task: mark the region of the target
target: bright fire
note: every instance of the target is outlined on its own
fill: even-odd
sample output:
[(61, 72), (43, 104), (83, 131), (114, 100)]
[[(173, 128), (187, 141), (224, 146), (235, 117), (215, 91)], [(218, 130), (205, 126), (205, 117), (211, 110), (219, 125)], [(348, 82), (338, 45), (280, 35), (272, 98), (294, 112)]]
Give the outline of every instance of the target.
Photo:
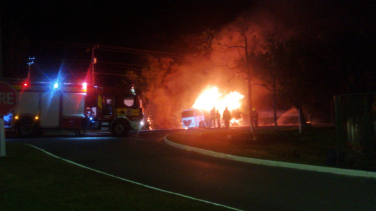
[(245, 98), (243, 97), (245, 96), (237, 92), (231, 92), (225, 95), (226, 94), (219, 93), (218, 88), (214, 86), (214, 87), (210, 88), (206, 90), (198, 97), (196, 101), (192, 107), (209, 111), (210, 111), (214, 106), (217, 111), (218, 109), (221, 114), (227, 106), (230, 111), (240, 108), (241, 104), (241, 99)]

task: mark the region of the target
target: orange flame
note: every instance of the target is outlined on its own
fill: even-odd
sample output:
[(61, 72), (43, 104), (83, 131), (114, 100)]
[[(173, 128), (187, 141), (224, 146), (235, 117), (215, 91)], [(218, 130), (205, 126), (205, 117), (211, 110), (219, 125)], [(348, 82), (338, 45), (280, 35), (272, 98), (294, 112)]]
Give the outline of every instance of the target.
[(245, 98), (243, 97), (245, 96), (237, 92), (231, 92), (227, 94), (219, 93), (218, 88), (214, 86), (215, 87), (209, 88), (206, 90), (198, 97), (196, 101), (192, 107), (209, 111), (214, 107), (215, 107), (215, 109), (222, 113), (225, 109), (227, 106), (229, 111), (234, 110), (240, 108), (241, 104), (241, 99)]

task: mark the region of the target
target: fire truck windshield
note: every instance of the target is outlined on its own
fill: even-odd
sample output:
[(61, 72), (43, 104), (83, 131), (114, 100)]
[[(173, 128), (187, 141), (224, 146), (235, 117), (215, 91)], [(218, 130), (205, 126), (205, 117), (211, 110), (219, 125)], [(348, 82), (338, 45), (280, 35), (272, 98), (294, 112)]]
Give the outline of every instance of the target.
[(140, 103), (137, 95), (125, 95), (123, 98), (123, 103), (126, 107), (137, 108), (140, 106)]
[(182, 118), (188, 117), (192, 117), (196, 115), (195, 114), (194, 110), (189, 110), (187, 111), (183, 111), (182, 114)]
[(125, 97), (124, 100), (124, 104), (129, 107), (133, 106), (134, 104), (134, 97)]

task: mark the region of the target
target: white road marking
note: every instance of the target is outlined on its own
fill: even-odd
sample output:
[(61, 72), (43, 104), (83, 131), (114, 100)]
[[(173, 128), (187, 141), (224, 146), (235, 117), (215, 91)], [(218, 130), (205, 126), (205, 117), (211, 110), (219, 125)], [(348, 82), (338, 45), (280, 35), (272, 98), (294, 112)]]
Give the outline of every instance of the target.
[(193, 200), (213, 205), (220, 207), (223, 207), (231, 210), (242, 211), (242, 210), (224, 205), (196, 198), (178, 193), (173, 192), (161, 189), (130, 180), (120, 177), (110, 174), (91, 168), (74, 162), (57, 156), (33, 145), (27, 144), (28, 145), (45, 153), (51, 156), (67, 162), (86, 169), (102, 174), (108, 176), (124, 181), (137, 185), (145, 187), (151, 189), (170, 194), (175, 195)]

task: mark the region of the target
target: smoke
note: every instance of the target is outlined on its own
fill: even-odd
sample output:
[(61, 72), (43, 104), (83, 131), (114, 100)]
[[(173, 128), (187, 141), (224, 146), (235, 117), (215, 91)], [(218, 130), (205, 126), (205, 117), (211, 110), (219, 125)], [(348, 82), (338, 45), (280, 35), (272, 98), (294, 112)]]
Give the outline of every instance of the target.
[[(233, 23), (227, 24), (215, 33), (210, 48), (210, 55), (204, 56), (199, 54), (187, 55), (177, 63), (173, 73), (164, 83), (164, 86), (159, 89), (158, 96), (165, 102), (152, 104), (149, 109), (158, 121), (153, 121), (161, 128), (169, 126), (178, 127), (181, 111), (188, 108), (192, 107), (199, 95), (209, 86), (216, 86), (224, 93), (229, 93), (235, 91), (245, 96), (242, 102), (242, 107), (239, 109), (242, 114), (249, 114), (248, 101), (249, 103), (248, 93), (247, 72), (244, 64), (245, 58), (245, 45), (247, 40), (248, 53), (261, 51), (264, 44), (265, 37), (271, 33), (275, 33), (277, 39), (284, 39), (299, 34), (311, 27), (319, 25), (328, 15), (331, 8), (327, 11), (319, 10), (326, 3), (319, 1), (259, 1), (256, 6), (249, 10), (242, 12)], [(253, 80), (252, 93), (253, 97), (252, 101), (255, 108), (260, 111), (262, 115), (268, 116), (272, 113), (273, 103), (271, 92), (262, 86), (263, 81)], [(162, 119), (174, 119), (174, 124), (164, 124)], [(189, 46), (195, 45), (190, 42)], [(162, 107), (157, 110), (157, 106)]]
[[(198, 54), (185, 56), (184, 61), (178, 64), (172, 76), (165, 80), (164, 88), (160, 88), (158, 92), (159, 99), (148, 106), (148, 112), (152, 113), (155, 128), (165, 128), (169, 126), (177, 127), (181, 126), (172, 122), (172, 119), (176, 120), (180, 118), (181, 113), (184, 109), (191, 108), (198, 97), (208, 87), (217, 86), (220, 93), (227, 94), (234, 91), (238, 92), (243, 95), (247, 96), (248, 90), (247, 75), (241, 61), (245, 54), (244, 48), (232, 48), (227, 46), (237, 46), (242, 44), (241, 36), (231, 29), (236, 27), (236, 23), (229, 25), (216, 34), (216, 36), (212, 42), (211, 51), (210, 56), (202, 56)], [(242, 101), (242, 106), (239, 110), (243, 113), (248, 113), (247, 105), (248, 99), (246, 96)], [(254, 89), (258, 92), (259, 89)]]

